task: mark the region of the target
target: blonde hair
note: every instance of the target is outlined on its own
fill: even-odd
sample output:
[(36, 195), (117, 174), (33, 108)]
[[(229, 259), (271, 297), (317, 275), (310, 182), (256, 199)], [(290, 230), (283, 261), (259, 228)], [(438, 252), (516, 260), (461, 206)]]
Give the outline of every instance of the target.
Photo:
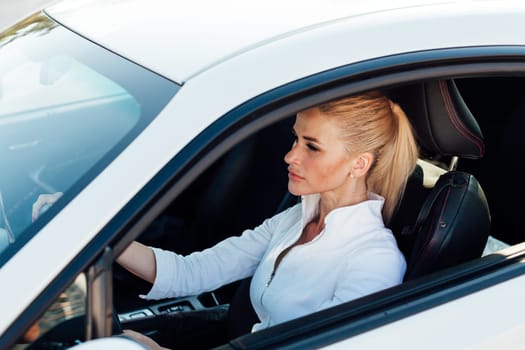
[(344, 98), (326, 103), (318, 106), (319, 110), (328, 117), (336, 118), (341, 128), (341, 139), (346, 142), (347, 150), (353, 154), (369, 152), (374, 155), (374, 161), (368, 172), (366, 180), (367, 189), (384, 197), (383, 220), (388, 224), (404, 193), (407, 181), (415, 168), (418, 157), (418, 149), (410, 122), (401, 107), (393, 102), (379, 91), (372, 91)]

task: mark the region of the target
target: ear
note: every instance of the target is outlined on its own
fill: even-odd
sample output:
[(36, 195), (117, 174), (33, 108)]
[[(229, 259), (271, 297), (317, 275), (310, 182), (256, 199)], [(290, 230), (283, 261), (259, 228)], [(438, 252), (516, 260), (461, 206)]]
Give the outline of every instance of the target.
[(373, 154), (370, 152), (366, 152), (359, 155), (354, 159), (351, 170), (351, 174), (355, 177), (360, 177), (366, 175), (372, 164), (373, 164), (374, 158)]

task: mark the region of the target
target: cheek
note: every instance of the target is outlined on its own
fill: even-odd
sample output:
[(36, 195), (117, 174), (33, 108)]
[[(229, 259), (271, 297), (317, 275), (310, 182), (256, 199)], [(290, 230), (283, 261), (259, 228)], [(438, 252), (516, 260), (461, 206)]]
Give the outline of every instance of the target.
[(288, 186), (289, 191), (295, 195), (302, 195), (314, 193), (319, 193), (335, 189), (344, 184), (348, 179), (348, 175), (349, 167), (347, 161), (337, 161), (337, 159), (317, 159), (307, 158), (302, 163), (302, 168), (305, 179), (302, 181), (289, 181)]
[(321, 177), (320, 181), (322, 181), (326, 183), (331, 185), (336, 186), (340, 185), (346, 181), (348, 177), (348, 175), (344, 168), (339, 166), (334, 166), (332, 167), (326, 167), (321, 175)]
[(330, 159), (322, 161), (312, 166), (312, 173), (317, 181), (322, 182), (329, 183), (339, 183), (345, 181), (348, 176), (349, 168), (348, 164), (348, 160), (339, 158), (341, 159)]

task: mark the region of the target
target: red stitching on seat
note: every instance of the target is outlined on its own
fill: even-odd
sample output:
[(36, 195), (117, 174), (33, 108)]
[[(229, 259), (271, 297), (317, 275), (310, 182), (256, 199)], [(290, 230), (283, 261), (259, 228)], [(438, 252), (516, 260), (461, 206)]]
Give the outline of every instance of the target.
[(454, 106), (449, 92), (447, 83), (444, 81), (439, 81), (440, 90), (449, 118), (454, 126), (460, 134), (464, 136), (469, 140), (476, 146), (478, 147), (480, 156), (484, 156), (484, 145), (483, 141), (470, 131), (461, 121), (457, 114)]

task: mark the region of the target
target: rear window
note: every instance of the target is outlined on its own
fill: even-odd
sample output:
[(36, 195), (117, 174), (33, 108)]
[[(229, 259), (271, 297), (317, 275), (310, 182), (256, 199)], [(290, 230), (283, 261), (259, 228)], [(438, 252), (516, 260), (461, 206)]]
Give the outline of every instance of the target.
[[(0, 266), (21, 247), (72, 198), (98, 174), (151, 122), (178, 90), (178, 85), (99, 46), (59, 25), (42, 13), (37, 13), (0, 34)], [(35, 221), (32, 217), (32, 207), (40, 194), (49, 194), (59, 192), (65, 193), (50, 209), (42, 213)]]

